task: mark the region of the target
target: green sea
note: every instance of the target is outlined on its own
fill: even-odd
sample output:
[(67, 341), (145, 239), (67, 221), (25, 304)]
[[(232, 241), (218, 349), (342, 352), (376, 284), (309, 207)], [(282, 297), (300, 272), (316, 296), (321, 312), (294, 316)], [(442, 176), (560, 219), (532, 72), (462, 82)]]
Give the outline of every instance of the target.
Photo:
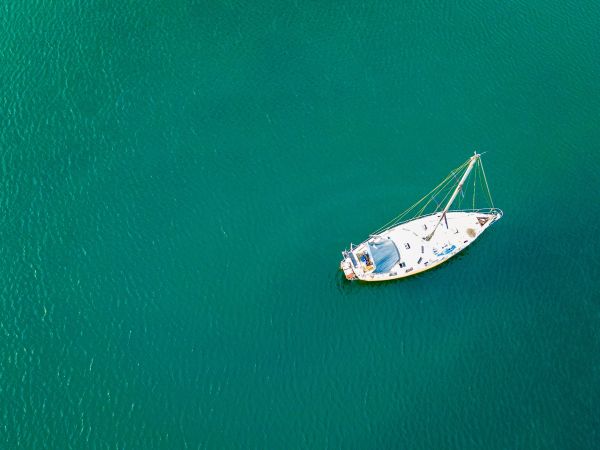
[[(122, 0), (9, 0), (0, 5), (0, 211), (0, 449), (597, 449), (600, 444), (600, 144), (600, 3), (596, 1), (426, 1)], [(495, 205), (505, 216), (469, 248), (439, 268), (401, 281), (373, 284), (348, 283), (339, 270), (342, 249), (360, 241), (426, 193), (475, 151), (481, 152)]]

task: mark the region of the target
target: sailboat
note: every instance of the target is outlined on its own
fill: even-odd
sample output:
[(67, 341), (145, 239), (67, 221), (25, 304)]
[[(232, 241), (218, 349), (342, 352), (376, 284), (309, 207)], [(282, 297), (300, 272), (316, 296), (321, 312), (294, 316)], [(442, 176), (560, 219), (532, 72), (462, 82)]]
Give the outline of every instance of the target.
[[(476, 153), (454, 170), (431, 191), (404, 212), (370, 235), (368, 239), (358, 245), (350, 244), (350, 249), (342, 252), (343, 258), (339, 266), (347, 279), (374, 282), (403, 278), (429, 270), (442, 264), (470, 245), (485, 231), (503, 216), (502, 210), (494, 207), (491, 195), (481, 160), (481, 154)], [(490, 207), (475, 209), (476, 193), (484, 192)], [(466, 193), (472, 191), (472, 209), (460, 209), (466, 201)], [(468, 178), (472, 172), (474, 173), (472, 186)], [(451, 209), (457, 203), (458, 209)]]

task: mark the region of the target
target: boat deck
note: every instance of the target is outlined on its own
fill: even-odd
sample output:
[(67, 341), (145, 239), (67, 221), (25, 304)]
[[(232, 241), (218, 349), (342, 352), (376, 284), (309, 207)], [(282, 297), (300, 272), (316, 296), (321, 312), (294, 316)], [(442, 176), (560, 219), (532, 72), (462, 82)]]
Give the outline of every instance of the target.
[[(346, 252), (341, 267), (348, 279), (358, 279), (364, 281), (378, 281), (401, 278), (416, 274), (432, 268), (446, 261), (469, 245), (493, 223), (503, 215), (499, 209), (486, 212), (449, 211), (446, 215), (446, 220), (442, 220), (431, 240), (427, 241), (425, 237), (429, 235), (441, 217), (440, 213), (422, 217), (393, 227), (375, 236)], [(395, 246), (398, 252), (395, 262), (391, 260), (389, 251), (382, 259), (374, 249), (383, 246), (383, 240), (391, 240)], [(379, 264), (387, 269), (382, 271), (377, 268)], [(386, 268), (392, 263), (391, 268)]]

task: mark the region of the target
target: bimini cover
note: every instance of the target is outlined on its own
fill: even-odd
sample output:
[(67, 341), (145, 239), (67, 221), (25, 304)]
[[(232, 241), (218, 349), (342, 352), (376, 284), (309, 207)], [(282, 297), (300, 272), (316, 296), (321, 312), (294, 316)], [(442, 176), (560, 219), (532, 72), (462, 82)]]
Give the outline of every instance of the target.
[(375, 265), (374, 273), (387, 273), (400, 259), (399, 253), (393, 241), (388, 239), (384, 239), (379, 242), (368, 243), (369, 249)]

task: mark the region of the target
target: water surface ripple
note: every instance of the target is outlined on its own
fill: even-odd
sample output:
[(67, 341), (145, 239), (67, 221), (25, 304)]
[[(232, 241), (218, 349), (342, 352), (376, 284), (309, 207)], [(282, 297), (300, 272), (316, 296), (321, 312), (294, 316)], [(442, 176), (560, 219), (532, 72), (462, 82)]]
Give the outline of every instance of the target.
[[(600, 168), (597, 119), (600, 112), (599, 6), (598, 2), (410, 2), (401, 4), (387, 0), (338, 4), (230, 1), (48, 2), (29, 0), (0, 6), (1, 105), (0, 152), (2, 228), (0, 318), (0, 448), (422, 448), (596, 449), (600, 424), (600, 321), (597, 193), (593, 186)], [(341, 248), (359, 241), (417, 199), (475, 149), (483, 153), (496, 205), (505, 210), (505, 218), (465, 252), (440, 268), (406, 280), (370, 286), (346, 283), (337, 268)]]

